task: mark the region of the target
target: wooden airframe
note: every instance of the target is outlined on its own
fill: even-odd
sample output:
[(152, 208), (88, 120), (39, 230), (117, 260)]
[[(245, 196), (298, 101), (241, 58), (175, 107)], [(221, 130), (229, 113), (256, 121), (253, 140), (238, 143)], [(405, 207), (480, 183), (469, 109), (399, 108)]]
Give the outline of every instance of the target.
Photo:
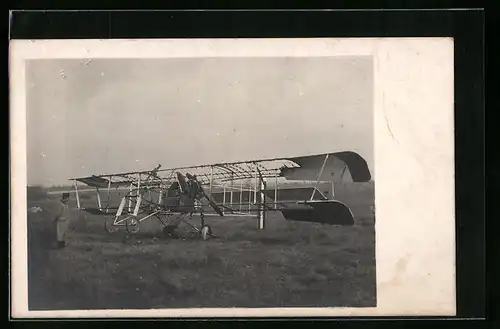
[[(160, 165), (153, 170), (95, 175), (72, 178), (78, 210), (105, 216), (104, 226), (108, 232), (115, 232), (119, 227), (124, 227), (131, 233), (137, 233), (141, 222), (150, 218), (157, 218), (165, 228), (170, 225), (174, 216), (188, 216), (182, 220), (204, 236), (205, 216), (249, 216), (257, 219), (258, 229), (265, 229), (266, 212), (271, 211), (280, 211), (286, 220), (316, 222), (334, 225), (353, 225), (354, 217), (349, 207), (334, 198), (336, 181), (349, 180), (356, 182), (366, 182), (372, 178), (365, 160), (355, 152), (346, 151), (297, 157), (252, 160), (162, 169)], [(194, 175), (206, 193), (208, 202), (197, 200), (190, 211), (183, 210), (168, 200), (171, 196), (167, 193), (175, 183), (179, 184), (179, 177)], [(95, 189), (98, 204), (94, 207), (83, 207), (80, 201), (79, 182)], [(113, 204), (111, 194), (117, 191), (123, 194), (119, 203)], [(200, 226), (192, 225), (189, 220), (196, 214), (200, 214)], [(318, 186), (330, 185), (329, 191), (321, 191)], [(289, 187), (294, 182), (299, 184)]]

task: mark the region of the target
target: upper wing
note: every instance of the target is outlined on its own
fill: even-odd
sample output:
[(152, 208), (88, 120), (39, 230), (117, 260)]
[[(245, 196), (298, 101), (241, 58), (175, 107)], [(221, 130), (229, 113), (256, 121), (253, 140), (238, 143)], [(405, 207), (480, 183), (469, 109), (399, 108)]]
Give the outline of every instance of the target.
[[(119, 187), (132, 185), (137, 186), (158, 186), (172, 183), (177, 180), (177, 173), (196, 175), (199, 182), (205, 185), (215, 185), (230, 181), (241, 181), (255, 179), (259, 177), (267, 178), (276, 177), (283, 177), (289, 180), (311, 180), (332, 181), (351, 178), (354, 182), (365, 182), (372, 178), (366, 162), (359, 154), (352, 152), (338, 152), (336, 153), (329, 153), (326, 163), (324, 163), (327, 154), (308, 155), (299, 157), (264, 159), (259, 159), (235, 162), (218, 163), (194, 166), (179, 167), (159, 170), (155, 168), (154, 170), (100, 175), (93, 175), (88, 177), (72, 178), (70, 179), (82, 182), (90, 186), (99, 187)], [(322, 174), (318, 177), (323, 166)]]
[(111, 177), (105, 178), (100, 176), (92, 176), (75, 179), (90, 186), (94, 187), (98, 187), (107, 188), (108, 186), (114, 188), (122, 186), (126, 186), (130, 184), (129, 180), (120, 181), (122, 180), (115, 181), (117, 180), (113, 181), (112, 182)]
[[(331, 153), (326, 161), (324, 168), (319, 180), (326, 181), (349, 180), (348, 178), (355, 182), (366, 182), (371, 179), (371, 175), (367, 163), (359, 154), (352, 152), (339, 152), (337, 153)], [(307, 156), (291, 158), (289, 159), (300, 166), (297, 168), (284, 169), (282, 172), (283, 176), (291, 180), (317, 180), (318, 178), (319, 170), (323, 164), (326, 154), (321, 155)]]

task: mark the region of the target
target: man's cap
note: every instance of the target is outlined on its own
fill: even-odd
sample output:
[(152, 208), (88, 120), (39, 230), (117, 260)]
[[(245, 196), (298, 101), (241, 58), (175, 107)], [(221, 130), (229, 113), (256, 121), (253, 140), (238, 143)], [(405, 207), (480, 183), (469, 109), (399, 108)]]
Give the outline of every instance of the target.
[(62, 195), (62, 198), (65, 199), (66, 199), (70, 197), (70, 193), (66, 192), (65, 191)]

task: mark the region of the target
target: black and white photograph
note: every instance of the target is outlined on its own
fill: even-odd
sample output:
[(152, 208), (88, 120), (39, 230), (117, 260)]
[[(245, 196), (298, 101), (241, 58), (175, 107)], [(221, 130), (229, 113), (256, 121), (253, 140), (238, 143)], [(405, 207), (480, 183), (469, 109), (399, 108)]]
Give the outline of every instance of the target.
[(376, 306), (373, 158), (373, 62), (370, 56), (291, 58), (83, 59), (32, 60), (26, 64), (29, 257), (29, 309), (111, 309), (217, 307), (351, 307)]
[[(396, 276), (385, 275), (392, 256), (403, 251), (405, 243), (387, 239), (387, 216), (379, 232), (379, 202), (383, 213), (396, 216), (400, 208), (414, 206), (410, 201), (395, 201), (397, 190), (384, 183), (380, 197), (375, 168), (386, 180), (390, 172), (376, 161), (389, 157), (390, 148), (377, 152), (376, 143), (384, 137), (399, 144), (406, 142), (388, 109), (377, 113), (377, 56), (367, 51), (338, 51), (329, 55), (265, 54), (252, 56), (243, 50), (218, 56), (200, 50), (206, 41), (193, 47), (192, 57), (159, 52), (154, 56), (141, 58), (138, 44), (136, 56), (63, 55), (24, 59), (24, 70), (18, 81), (23, 84), (25, 143), (25, 224), (26, 264), (26, 311), (241, 309), (329, 309), (369, 311), (379, 308), (381, 290), (389, 287), (409, 296), (407, 288), (398, 287), (416, 266), (408, 253), (395, 261)], [(439, 234), (442, 239), (449, 237), (440, 258), (450, 254), (453, 241), (450, 236)], [(395, 230), (407, 216), (390, 220)], [(413, 164), (401, 163), (400, 170), (414, 171)], [(405, 235), (395, 231), (388, 237), (395, 240)], [(385, 135), (377, 135), (377, 127), (383, 127)], [(445, 285), (439, 292), (450, 296)], [(401, 302), (409, 309), (416, 304)], [(44, 54), (55, 48), (48, 45)]]

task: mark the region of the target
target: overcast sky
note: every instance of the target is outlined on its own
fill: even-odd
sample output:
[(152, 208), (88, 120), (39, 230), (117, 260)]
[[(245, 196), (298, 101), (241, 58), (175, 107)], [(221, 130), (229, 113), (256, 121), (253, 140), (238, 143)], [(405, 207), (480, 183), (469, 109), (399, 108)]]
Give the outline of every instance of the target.
[(67, 178), (78, 176), (149, 169), (161, 163), (164, 168), (224, 161), (248, 160), (265, 157), (296, 156), (346, 150), (356, 151), (366, 159), (373, 176), (373, 70), (371, 57), (321, 57), (317, 58), (227, 58), (84, 60), (34, 60), (27, 63), (27, 118), (28, 184), (56, 185), (68, 183)]

